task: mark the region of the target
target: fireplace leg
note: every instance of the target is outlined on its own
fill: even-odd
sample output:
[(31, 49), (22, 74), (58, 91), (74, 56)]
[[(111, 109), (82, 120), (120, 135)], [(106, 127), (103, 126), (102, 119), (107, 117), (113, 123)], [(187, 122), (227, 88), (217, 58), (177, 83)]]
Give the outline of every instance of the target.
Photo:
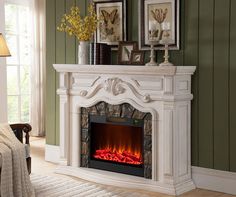
[(81, 142), (80, 127), (81, 123), (80, 116), (80, 108), (76, 110), (78, 111), (73, 111), (71, 115), (72, 117), (72, 122), (71, 122), (73, 130), (72, 128), (71, 133), (71, 146), (70, 144), (71, 152), (71, 165), (74, 167), (80, 167), (80, 157), (81, 153), (80, 140)]

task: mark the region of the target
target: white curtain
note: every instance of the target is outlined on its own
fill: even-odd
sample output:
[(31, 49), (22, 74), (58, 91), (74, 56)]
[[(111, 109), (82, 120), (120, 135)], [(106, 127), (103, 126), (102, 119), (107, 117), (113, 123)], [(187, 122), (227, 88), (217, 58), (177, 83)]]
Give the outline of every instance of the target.
[(34, 136), (44, 136), (45, 134), (45, 91), (46, 86), (45, 83), (45, 76), (46, 64), (45, 59), (46, 55), (46, 37), (45, 32), (46, 28), (45, 22), (46, 24), (45, 17), (45, 0), (33, 0), (32, 8), (33, 12), (33, 40), (33, 65), (31, 69), (31, 95), (30, 122), (32, 126), (32, 130), (31, 134)]
[[(7, 122), (7, 87), (6, 62), (5, 58), (1, 57), (0, 58), (0, 123), (1, 123)], [(0, 0), (0, 33), (3, 33), (4, 35), (5, 29), (4, 31), (5, 26), (5, 22), (4, 7), (4, 0)]]

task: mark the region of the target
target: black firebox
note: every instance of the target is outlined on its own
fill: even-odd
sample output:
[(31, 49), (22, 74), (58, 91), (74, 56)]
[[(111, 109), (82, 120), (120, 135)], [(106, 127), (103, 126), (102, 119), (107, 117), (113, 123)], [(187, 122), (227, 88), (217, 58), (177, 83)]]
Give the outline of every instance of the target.
[(92, 168), (105, 170), (115, 172), (144, 177), (144, 149), (143, 144), (144, 138), (144, 121), (139, 119), (128, 118), (114, 117), (109, 117), (101, 115), (89, 115), (89, 126), (88, 131), (90, 138), (89, 146), (90, 146), (89, 150), (88, 167)]

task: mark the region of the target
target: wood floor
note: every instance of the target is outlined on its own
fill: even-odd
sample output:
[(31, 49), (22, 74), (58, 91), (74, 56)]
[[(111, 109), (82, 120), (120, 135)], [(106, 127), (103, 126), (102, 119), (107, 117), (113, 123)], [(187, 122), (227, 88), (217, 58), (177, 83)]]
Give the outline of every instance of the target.
[[(43, 138), (41, 138), (31, 137), (30, 143), (31, 145), (32, 169), (32, 173), (39, 174), (52, 174), (57, 165), (54, 164), (49, 162), (44, 161), (44, 157), (45, 151), (44, 147), (45, 143), (45, 139)], [(179, 197), (231, 197), (235, 196), (236, 197), (235, 195), (230, 195), (222, 193), (209, 191), (200, 189), (196, 189), (192, 191), (184, 194)], [(148, 193), (144, 191), (139, 191), (142, 193), (147, 194), (151, 197), (169, 197), (169, 195), (162, 194), (156, 193), (152, 193), (148, 192)]]

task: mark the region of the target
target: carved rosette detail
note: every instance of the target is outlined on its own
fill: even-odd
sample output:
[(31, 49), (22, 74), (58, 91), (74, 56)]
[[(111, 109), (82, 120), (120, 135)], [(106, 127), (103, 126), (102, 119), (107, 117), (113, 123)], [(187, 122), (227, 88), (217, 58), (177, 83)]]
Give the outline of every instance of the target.
[(125, 82), (118, 78), (110, 78), (106, 80), (105, 79), (104, 88), (105, 90), (110, 93), (116, 96), (120, 94), (123, 94), (125, 92), (125, 88), (121, 86), (123, 85), (122, 84)]
[(143, 97), (143, 101), (146, 103), (150, 102), (151, 100), (151, 98), (149, 94), (145, 94)]
[(84, 90), (83, 90), (80, 92), (80, 96), (85, 97), (88, 93), (88, 91)]

